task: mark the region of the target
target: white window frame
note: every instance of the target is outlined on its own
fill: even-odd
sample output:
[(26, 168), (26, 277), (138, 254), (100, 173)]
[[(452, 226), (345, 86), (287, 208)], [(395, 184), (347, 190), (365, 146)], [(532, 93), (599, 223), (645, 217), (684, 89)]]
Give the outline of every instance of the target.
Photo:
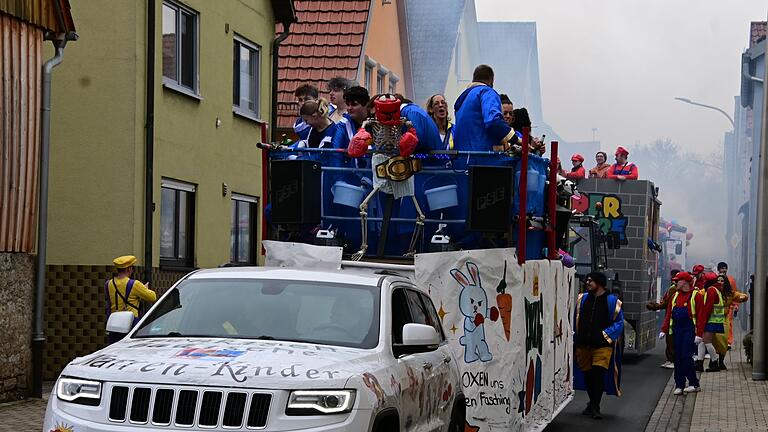
[(384, 94), (387, 89), (386, 85), (386, 77), (391, 72), (387, 68), (380, 64), (379, 63), (377, 73), (376, 94)]
[[(196, 11), (178, 2), (169, 0), (163, 0), (162, 7), (168, 7), (176, 10), (176, 79), (170, 78), (163, 74), (163, 86), (199, 99), (199, 72), (200, 42), (200, 14)], [(193, 87), (191, 88), (181, 83), (182, 68), (181, 55), (182, 48), (181, 39), (181, 16), (183, 12), (195, 17), (195, 28), (193, 56), (192, 64), (193, 70)], [(163, 24), (161, 19), (161, 48), (162, 44)]]
[(400, 80), (399, 76), (397, 76), (394, 72), (390, 72), (389, 75), (389, 92), (393, 94), (398, 92), (397, 91), (397, 85)]
[[(253, 82), (251, 84), (254, 91), (254, 103), (255, 109), (251, 110), (236, 103), (233, 98), (233, 112), (241, 116), (257, 121), (261, 121), (260, 113), (261, 109), (260, 101), (261, 97), (261, 81), (260, 83), (262, 59), (261, 54), (262, 50), (260, 46), (252, 42), (237, 34), (233, 36), (233, 56), (234, 54), (234, 46), (244, 47), (251, 51), (252, 55), (255, 54), (256, 58), (256, 63)], [(239, 85), (240, 62), (239, 59), (239, 48), (238, 50), (237, 58), (238, 72), (236, 82), (233, 75), (233, 97), (235, 85)], [(234, 75), (234, 63), (235, 59), (233, 59), (233, 73)]]
[(246, 195), (232, 192), (231, 197), (232, 205), (237, 206), (236, 202), (243, 202), (255, 206), (250, 214), (251, 218), (250, 223), (251, 224), (249, 234), (250, 238), (249, 242), (250, 248), (250, 259), (246, 262), (236, 260), (240, 257), (235, 257), (234, 248), (238, 247), (238, 242), (233, 240), (233, 231), (234, 227), (231, 227), (230, 236), (230, 243), (231, 247), (230, 252), (230, 263), (234, 265), (256, 265), (258, 258), (257, 246), (258, 240), (258, 210), (259, 198), (255, 196)]
[(373, 76), (373, 70), (377, 67), (378, 63), (373, 59), (367, 56), (366, 56), (364, 68), (364, 87), (372, 94)]

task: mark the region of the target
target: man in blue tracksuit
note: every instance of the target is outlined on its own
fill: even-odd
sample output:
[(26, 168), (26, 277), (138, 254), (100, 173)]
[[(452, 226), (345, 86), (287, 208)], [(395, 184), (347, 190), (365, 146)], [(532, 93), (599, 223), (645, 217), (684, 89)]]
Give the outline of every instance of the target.
[(664, 338), (667, 333), (674, 336), (674, 372), (675, 386), (674, 395), (681, 395), (701, 391), (699, 380), (696, 374), (693, 358), (695, 344), (701, 343), (701, 338), (696, 335), (696, 305), (693, 299), (695, 294), (692, 288), (693, 276), (687, 272), (679, 272), (673, 279), (677, 286), (677, 290), (668, 305), (663, 326), (658, 338)]
[(455, 150), (487, 151), (503, 150), (511, 143), (515, 143), (516, 137), (515, 132), (504, 119), (502, 112), (501, 100), (499, 94), (493, 89), (494, 73), (491, 67), (487, 65), (480, 65), (475, 68), (473, 75), (473, 81), (469, 86), (459, 97), (454, 106), (456, 117), (454, 136)]

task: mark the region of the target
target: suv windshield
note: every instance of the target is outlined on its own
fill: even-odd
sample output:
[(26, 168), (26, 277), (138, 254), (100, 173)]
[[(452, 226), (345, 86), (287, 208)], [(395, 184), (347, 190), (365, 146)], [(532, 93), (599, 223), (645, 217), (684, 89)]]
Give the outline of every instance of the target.
[(258, 339), (292, 341), (324, 344), (358, 348), (373, 348), (378, 344), (379, 322), (379, 287), (302, 281), (235, 279), (185, 280), (164, 298), (142, 324), (133, 337), (213, 337)]

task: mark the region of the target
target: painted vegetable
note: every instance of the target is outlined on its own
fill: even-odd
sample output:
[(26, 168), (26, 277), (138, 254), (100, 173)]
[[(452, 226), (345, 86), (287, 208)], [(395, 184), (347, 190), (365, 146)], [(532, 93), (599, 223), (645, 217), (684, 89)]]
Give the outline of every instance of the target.
[(499, 283), (496, 289), (497, 293), (499, 293), (496, 298), (498, 307), (503, 324), (505, 336), (507, 341), (510, 341), (511, 331), (512, 298), (511, 294), (506, 293), (506, 289), (507, 285), (505, 280), (506, 278), (507, 263), (505, 259), (504, 266), (504, 277)]

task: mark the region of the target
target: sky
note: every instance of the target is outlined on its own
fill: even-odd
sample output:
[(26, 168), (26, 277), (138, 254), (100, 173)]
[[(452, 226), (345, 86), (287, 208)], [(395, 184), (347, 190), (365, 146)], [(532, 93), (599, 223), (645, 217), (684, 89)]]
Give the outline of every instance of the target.
[(597, 128), (596, 136), (605, 150), (648, 143), (659, 138), (669, 138), (684, 150), (706, 155), (722, 150), (723, 133), (732, 129), (729, 121), (720, 113), (675, 101), (673, 97), (682, 97), (719, 107), (729, 113), (733, 113), (734, 97), (739, 93), (741, 52), (748, 46), (749, 21), (764, 21), (768, 15), (768, 0), (527, 0), (476, 0), (478, 21), (536, 21), (537, 30), (544, 118), (565, 141), (592, 141), (592, 128)]

